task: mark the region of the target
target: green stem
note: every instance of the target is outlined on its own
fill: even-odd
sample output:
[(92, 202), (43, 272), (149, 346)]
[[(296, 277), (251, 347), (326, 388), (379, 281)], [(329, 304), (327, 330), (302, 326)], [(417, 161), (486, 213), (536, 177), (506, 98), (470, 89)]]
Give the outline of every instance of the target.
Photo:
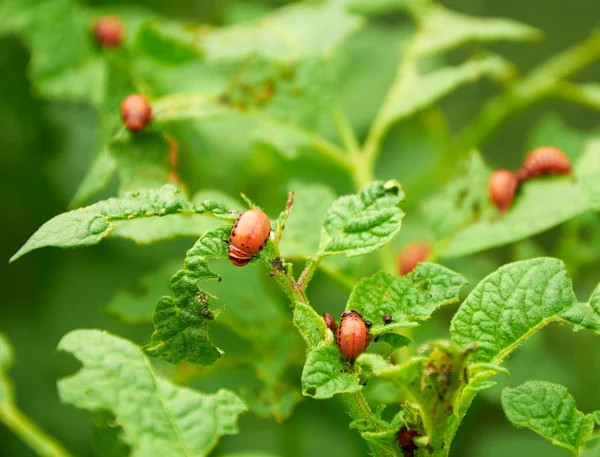
[[(586, 85), (580, 85), (567, 82), (562, 82), (554, 89), (554, 95), (567, 101), (581, 104), (600, 112), (600, 86), (594, 86), (593, 89), (586, 87)], [(588, 93), (589, 90), (595, 90), (593, 94)]]
[(9, 405), (0, 410), (0, 418), (7, 426), (11, 430), (18, 436), (33, 450), (42, 457), (71, 457), (71, 454), (59, 443), (54, 438), (50, 436), (17, 408), (11, 405)]
[(356, 134), (344, 110), (340, 107), (336, 107), (333, 111), (333, 117), (339, 134), (347, 150), (352, 154), (354, 154), (360, 150), (360, 144)]
[(408, 46), (390, 89), (386, 95), (373, 123), (365, 141), (363, 149), (364, 158), (366, 167), (370, 170), (374, 170), (383, 139), (390, 126), (390, 120), (389, 113), (396, 98), (398, 93), (404, 89), (404, 85), (408, 82), (417, 69), (416, 55), (412, 50), (411, 46)]
[(517, 111), (522, 110), (552, 92), (563, 80), (576, 73), (600, 57), (600, 31), (596, 31), (587, 39), (562, 53), (550, 58), (535, 69), (527, 76), (515, 84), (505, 92), (488, 102), (475, 120), (459, 134), (454, 143), (454, 155), (460, 156), (481, 145), (488, 138), (512, 115)]
[[(354, 393), (342, 394), (343, 400), (353, 420), (364, 422), (369, 429), (374, 431), (379, 430), (383, 431), (383, 429), (376, 418), (373, 414), (361, 391)], [(399, 456), (400, 448), (396, 448), (392, 445), (388, 446), (379, 445), (369, 441), (367, 442), (374, 457), (395, 457)]]

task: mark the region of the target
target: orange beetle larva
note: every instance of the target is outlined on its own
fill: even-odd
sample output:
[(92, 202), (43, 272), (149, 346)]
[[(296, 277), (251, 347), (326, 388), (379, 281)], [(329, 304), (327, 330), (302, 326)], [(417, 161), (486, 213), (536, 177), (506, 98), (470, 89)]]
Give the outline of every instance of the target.
[(123, 39), (124, 33), (124, 26), (120, 18), (116, 16), (103, 16), (94, 25), (93, 29), (95, 37), (100, 45), (108, 47), (116, 47), (120, 45)]
[(519, 184), (519, 180), (516, 173), (505, 169), (498, 169), (493, 172), (489, 178), (488, 187), (489, 198), (500, 211), (500, 212), (505, 213), (511, 206)]
[(323, 316), (325, 322), (327, 327), (334, 333), (336, 332), (336, 323), (334, 317), (329, 313), (325, 313)]
[(125, 98), (121, 104), (121, 117), (125, 126), (132, 131), (140, 131), (147, 127), (153, 116), (151, 106), (147, 98), (139, 94), (132, 94)]
[(360, 313), (355, 310), (351, 309), (344, 312), (341, 317), (341, 320), (336, 332), (336, 342), (342, 354), (352, 360), (356, 359), (359, 355), (365, 351), (370, 341), (370, 337), (369, 326), (364, 322)]
[(399, 275), (403, 276), (413, 271), (419, 262), (426, 261), (430, 254), (430, 248), (428, 244), (418, 242), (409, 244), (402, 249), (398, 255), (397, 260), (397, 266)]
[(568, 158), (564, 152), (554, 147), (547, 146), (534, 149), (528, 154), (522, 166), (517, 172), (518, 177), (521, 182), (535, 177), (542, 174), (567, 174), (572, 171), (572, 167)]
[(243, 266), (249, 263), (253, 255), (258, 253), (266, 244), (269, 238), (271, 228), (269, 219), (263, 211), (256, 209), (252, 209), (241, 214), (235, 222), (231, 230), (229, 250), (229, 258), (232, 263), (237, 266)]

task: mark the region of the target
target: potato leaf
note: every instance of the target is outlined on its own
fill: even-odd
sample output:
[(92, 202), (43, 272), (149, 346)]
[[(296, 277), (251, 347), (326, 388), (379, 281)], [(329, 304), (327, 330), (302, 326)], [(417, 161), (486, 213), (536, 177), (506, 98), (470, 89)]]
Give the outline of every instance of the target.
[[(247, 409), (243, 402), (232, 392), (223, 389), (209, 395), (175, 385), (156, 376), (151, 364), (138, 347), (128, 341), (97, 330), (76, 330), (63, 337), (58, 348), (71, 353), (82, 362), (83, 368), (77, 373), (59, 381), (58, 388), (62, 401), (90, 411), (107, 410), (114, 414), (123, 431), (122, 438), (132, 449), (132, 456), (143, 456), (161, 454), (173, 456), (207, 456), (222, 436), (237, 434), (237, 417)], [(153, 425), (148, 426), (149, 417)]]
[(144, 349), (149, 355), (162, 358), (174, 364), (178, 364), (184, 361), (201, 365), (212, 365), (223, 353), (208, 340), (208, 322), (216, 318), (209, 308), (210, 296), (198, 288), (198, 281), (221, 278), (209, 268), (207, 259), (228, 258), (228, 240), (231, 228), (229, 225), (205, 233), (187, 253), (183, 268), (170, 278), (171, 296), (164, 296), (158, 300), (153, 319), (155, 329), (150, 342)]
[(136, 218), (159, 217), (175, 214), (201, 214), (232, 222), (237, 216), (219, 203), (212, 201), (208, 201), (198, 205), (194, 205), (186, 199), (185, 195), (175, 187), (171, 185), (165, 185), (159, 189), (153, 190), (144, 190), (130, 193), (120, 198), (113, 198), (82, 208), (58, 215), (46, 223), (34, 233), (21, 249), (11, 258), (11, 262), (33, 250), (49, 246), (65, 248), (95, 245), (112, 232), (119, 222)]
[[(578, 303), (573, 291), (571, 281), (568, 277), (564, 263), (558, 259), (546, 258), (538, 258), (530, 260), (517, 262), (503, 266), (480, 282), (467, 297), (452, 320), (451, 331), (454, 341), (461, 346), (476, 344), (478, 348), (474, 355), (470, 357), (470, 362), (500, 363), (521, 343), (530, 335), (552, 321), (566, 321), (575, 324), (577, 328), (585, 328), (595, 331), (600, 330), (600, 315), (595, 312), (592, 305)], [(595, 294), (591, 301), (595, 303)]]
[(376, 181), (365, 186), (355, 195), (344, 196), (337, 199), (329, 209), (326, 215), (321, 236), (319, 251), (325, 255), (345, 254), (349, 257), (359, 256), (375, 251), (387, 243), (399, 232), (402, 218), (404, 214), (398, 206), (403, 199), (404, 195), (397, 181)]
[(409, 75), (393, 90), (391, 100), (384, 114), (386, 121), (390, 124), (404, 118), (408, 117), (434, 103), (464, 84), (474, 82), (484, 76), (496, 78), (506, 73), (508, 66), (507, 61), (495, 56), (490, 56), (479, 59), (473, 59), (453, 67), (443, 67), (421, 75)]
[[(466, 279), (460, 275), (440, 265), (429, 263), (420, 263), (414, 271), (405, 276), (398, 277), (382, 272), (361, 280), (354, 288), (345, 309), (355, 309), (359, 311), (364, 319), (372, 322), (371, 333), (375, 335), (389, 333), (399, 329), (417, 326), (420, 322), (429, 318), (433, 312), (442, 306), (457, 302), (461, 288), (467, 283)], [(383, 314), (391, 314), (392, 322), (386, 325), (383, 321)]]
[(346, 11), (343, 2), (331, 0), (316, 4), (307, 3), (287, 6), (276, 10), (269, 15), (253, 23), (235, 25), (214, 30), (199, 40), (207, 58), (222, 61), (243, 59), (252, 56), (258, 56), (271, 60), (292, 61), (315, 55), (326, 55), (331, 53), (337, 45), (362, 24), (361, 18)]
[(577, 409), (574, 399), (563, 386), (543, 381), (529, 381), (515, 388), (505, 388), (502, 393), (502, 407), (509, 421), (517, 428), (527, 427), (548, 440), (553, 444), (568, 450), (577, 456), (594, 429), (594, 419), (592, 414), (586, 415)]
[(294, 182), (288, 187), (295, 192), (294, 203), (291, 213), (286, 223), (280, 247), (281, 251), (285, 258), (298, 257), (310, 257), (316, 252), (319, 246), (321, 228), (327, 211), (337, 197), (330, 187), (320, 184), (306, 184), (299, 182)]
[(417, 36), (415, 50), (419, 55), (427, 55), (447, 51), (471, 42), (483, 43), (487, 42), (494, 43), (501, 41), (526, 41), (539, 40), (542, 34), (539, 30), (510, 19), (474, 17), (452, 11), (436, 4), (426, 15)]

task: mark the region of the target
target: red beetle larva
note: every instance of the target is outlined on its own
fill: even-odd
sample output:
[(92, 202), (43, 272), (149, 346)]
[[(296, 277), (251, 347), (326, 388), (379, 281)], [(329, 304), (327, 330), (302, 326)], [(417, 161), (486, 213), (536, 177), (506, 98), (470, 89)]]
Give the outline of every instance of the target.
[(252, 209), (241, 214), (235, 222), (231, 230), (229, 250), (229, 258), (232, 263), (237, 266), (243, 266), (249, 263), (253, 255), (258, 253), (266, 244), (269, 238), (271, 228), (269, 219), (264, 212), (258, 209)]
[(365, 351), (370, 341), (370, 335), (368, 327), (362, 318), (361, 314), (355, 310), (351, 309), (346, 311), (342, 314), (340, 323), (337, 328), (336, 337), (336, 341), (339, 348), (343, 355), (353, 360)]
[(153, 116), (151, 106), (148, 100), (143, 95), (137, 94), (132, 94), (125, 98), (121, 104), (121, 117), (125, 126), (132, 131), (140, 131), (147, 127)]
[(489, 198), (500, 211), (500, 212), (505, 213), (511, 206), (519, 184), (519, 180), (516, 173), (505, 169), (498, 169), (492, 173), (489, 179), (488, 188)]
[(397, 260), (397, 266), (399, 275), (403, 276), (413, 271), (419, 262), (426, 261), (430, 254), (430, 248), (428, 244), (418, 242), (409, 244), (402, 249), (398, 255)]
[(517, 172), (520, 181), (524, 181), (535, 177), (542, 174), (567, 174), (572, 171), (572, 167), (568, 158), (564, 152), (554, 147), (547, 146), (534, 149), (528, 154), (522, 166)]
[(94, 25), (93, 31), (98, 43), (103, 46), (110, 47), (116, 47), (120, 45), (123, 39), (124, 33), (124, 26), (120, 18), (116, 16), (103, 16)]
[(325, 322), (330, 331), (334, 333), (336, 332), (336, 323), (334, 317), (329, 313), (325, 313), (323, 316)]
[(412, 457), (417, 449), (417, 447), (413, 440), (416, 437), (420, 436), (420, 434), (417, 430), (408, 428), (404, 425), (396, 434), (399, 446), (407, 457)]

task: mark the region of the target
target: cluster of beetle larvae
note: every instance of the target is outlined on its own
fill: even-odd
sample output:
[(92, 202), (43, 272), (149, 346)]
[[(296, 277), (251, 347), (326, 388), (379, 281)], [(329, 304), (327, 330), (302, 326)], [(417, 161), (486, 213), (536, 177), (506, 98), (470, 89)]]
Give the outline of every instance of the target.
[[(571, 172), (572, 168), (568, 158), (562, 151), (553, 147), (547, 146), (532, 150), (527, 156), (521, 168), (516, 171), (501, 169), (496, 170), (491, 174), (488, 185), (489, 198), (501, 213), (506, 213), (511, 206), (520, 184), (542, 174), (566, 174)], [(251, 209), (241, 214), (232, 227), (229, 246), (229, 259), (235, 266), (245, 266), (251, 261), (252, 257), (263, 249), (269, 239), (271, 228), (269, 218), (260, 209)], [(370, 341), (370, 329), (372, 322), (364, 321), (359, 311), (351, 309), (344, 312), (338, 326), (332, 315), (326, 312), (323, 317), (328, 328), (336, 337), (336, 343), (341, 353), (352, 362), (365, 351)], [(140, 94), (131, 94), (123, 100), (120, 107), (122, 121), (127, 129), (133, 132), (144, 130), (152, 120), (153, 116), (152, 108), (147, 98)], [(99, 19), (93, 27), (93, 32), (99, 44), (106, 47), (118, 47), (124, 39), (124, 25), (117, 16), (106, 16)], [(426, 261), (430, 254), (430, 247), (424, 243), (413, 243), (406, 246), (398, 255), (397, 266), (399, 275), (405, 275), (411, 272), (419, 262)], [(412, 438), (419, 435), (417, 431), (403, 427), (397, 434), (398, 443), (406, 455), (413, 456), (416, 449)], [(392, 323), (392, 316), (386, 313), (383, 317), (384, 324)]]
[(506, 213), (511, 206), (515, 195), (521, 183), (543, 174), (567, 174), (571, 172), (572, 168), (569, 160), (563, 151), (551, 146), (544, 146), (532, 150), (527, 156), (522, 166), (516, 172), (504, 169), (497, 169), (491, 174), (488, 185), (489, 198), (502, 213)]
[[(245, 266), (251, 261), (252, 257), (263, 249), (269, 239), (271, 228), (270, 220), (264, 212), (255, 208), (243, 212), (234, 223), (231, 230), (229, 244), (229, 259), (234, 266)], [(370, 321), (365, 321), (357, 310), (349, 309), (342, 314), (340, 323), (337, 327), (335, 320), (331, 314), (327, 313), (323, 316), (326, 325), (330, 331), (336, 335), (336, 342), (340, 352), (352, 362), (365, 351), (370, 341), (370, 334), (369, 330), (372, 324)], [(412, 456), (416, 448), (412, 438), (419, 435), (418, 431), (404, 427), (398, 431), (397, 436), (398, 443), (406, 456)], [(399, 268), (412, 271), (418, 262), (423, 260), (412, 255), (408, 260), (403, 259), (402, 252), (399, 258)], [(391, 314), (387, 313), (383, 315), (383, 324), (390, 324), (393, 320)], [(422, 245), (420, 249), (412, 249), (419, 255), (423, 255)], [(414, 262), (411, 267), (407, 262)], [(429, 253), (428, 247), (425, 256)]]

